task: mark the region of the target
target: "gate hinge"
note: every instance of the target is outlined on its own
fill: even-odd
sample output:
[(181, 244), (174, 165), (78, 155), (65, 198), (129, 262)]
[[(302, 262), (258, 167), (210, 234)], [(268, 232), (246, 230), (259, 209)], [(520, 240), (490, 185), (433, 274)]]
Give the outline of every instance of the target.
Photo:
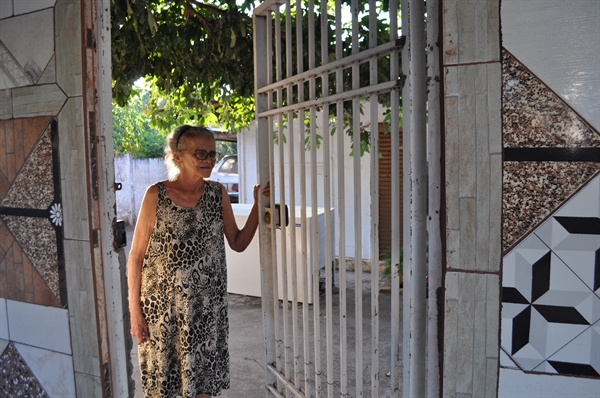
[(114, 189), (115, 191), (119, 191), (122, 190), (122, 183), (120, 182), (114, 182)]

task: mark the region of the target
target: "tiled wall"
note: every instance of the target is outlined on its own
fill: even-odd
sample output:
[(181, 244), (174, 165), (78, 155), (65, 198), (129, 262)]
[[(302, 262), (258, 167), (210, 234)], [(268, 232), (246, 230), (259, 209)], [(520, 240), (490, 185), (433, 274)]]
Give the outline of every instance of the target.
[(503, 5), (503, 142), (504, 152), (503, 175), (503, 260), (500, 394), (507, 397), (518, 392), (524, 396), (561, 396), (570, 395), (600, 397), (600, 118), (600, 71), (598, 67), (600, 40), (600, 4), (596, 1), (543, 4), (537, 0), (526, 2), (507, 0)]
[(0, 375), (0, 396), (50, 397), (102, 396), (102, 363), (106, 362), (99, 344), (107, 344), (99, 335), (97, 320), (105, 316), (98, 310), (99, 295), (95, 292), (102, 291), (102, 277), (94, 286), (93, 247), (89, 203), (86, 119), (90, 113), (85, 107), (84, 77), (94, 79), (94, 75), (86, 71), (81, 38), (83, 15), (91, 15), (92, 1), (66, 0), (1, 0), (0, 5)]
[(443, 397), (496, 397), (499, 354), (498, 348), (501, 247), (501, 179), (502, 161), (501, 128), (501, 70), (499, 26), (499, 0), (482, 1), (443, 1), (443, 41), (442, 54), (445, 160), (445, 236), (446, 256), (443, 332)]

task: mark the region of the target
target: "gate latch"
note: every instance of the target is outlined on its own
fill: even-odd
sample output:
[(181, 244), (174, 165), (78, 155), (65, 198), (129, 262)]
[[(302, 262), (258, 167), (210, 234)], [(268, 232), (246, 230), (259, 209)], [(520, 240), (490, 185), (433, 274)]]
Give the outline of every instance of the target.
[[(271, 208), (266, 208), (265, 219), (265, 223), (270, 227), (272, 222), (275, 228), (281, 228), (281, 204), (275, 204), (275, 211), (271, 211)], [(289, 224), (289, 215), (288, 206), (284, 204), (284, 208), (285, 226), (287, 227)]]

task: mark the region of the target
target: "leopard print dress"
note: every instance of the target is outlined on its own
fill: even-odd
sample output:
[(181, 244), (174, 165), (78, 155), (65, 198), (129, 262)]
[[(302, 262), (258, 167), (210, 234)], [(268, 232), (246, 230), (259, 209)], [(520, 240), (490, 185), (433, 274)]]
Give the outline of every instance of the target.
[(228, 340), (228, 319), (226, 289), (226, 270), (221, 187), (219, 183), (206, 180), (205, 188), (197, 205), (193, 208), (184, 208), (173, 203), (169, 197), (163, 182), (157, 183), (158, 199), (155, 225), (145, 254), (142, 271), (141, 292), (142, 311), (149, 327), (150, 342), (139, 345), (139, 357), (144, 397), (193, 398), (202, 393), (217, 396), (230, 386)]

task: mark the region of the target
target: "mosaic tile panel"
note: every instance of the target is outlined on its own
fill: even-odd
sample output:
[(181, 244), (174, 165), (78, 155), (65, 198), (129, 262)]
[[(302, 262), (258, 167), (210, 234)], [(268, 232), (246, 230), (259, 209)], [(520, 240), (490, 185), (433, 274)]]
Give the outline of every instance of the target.
[(0, 378), (0, 396), (7, 397), (20, 397), (43, 398), (49, 398), (49, 396), (40, 384), (14, 346), (13, 343), (9, 343), (0, 357), (0, 373), (3, 375)]
[[(9, 216), (4, 215), (1, 218), (23, 248), (24, 253), (29, 257), (52, 292), (60, 299), (60, 292), (58, 262), (57, 243), (56, 232), (49, 219), (33, 217)], [(36, 231), (35, 235), (30, 231)]]
[[(3, 198), (16, 177), (19, 170), (42, 134), (49, 128), (50, 117), (40, 117), (8, 120), (0, 121), (0, 198)], [(50, 175), (46, 175), (43, 179), (47, 180)]]
[(589, 124), (578, 115), (559, 97), (534, 75), (511, 54), (504, 49), (503, 54), (503, 141), (504, 147), (600, 147), (600, 134), (591, 128)]
[(501, 345), (506, 354), (522, 369), (537, 372), (600, 377), (600, 176), (597, 176), (579, 192), (504, 257), (503, 280), (502, 336)]
[(0, 40), (0, 71), (3, 72), (5, 79), (0, 81), (0, 89), (4, 89), (29, 85), (34, 83), (25, 71), (19, 64), (17, 60), (13, 57), (4, 44)]
[(504, 162), (503, 175), (503, 250), (507, 250), (533, 229), (571, 196), (584, 184), (600, 171), (600, 163), (588, 162)]
[(55, 293), (51, 290), (38, 270), (33, 265), (18, 243), (14, 240), (12, 235), (4, 223), (0, 220), (0, 297), (13, 300), (26, 302), (45, 306), (62, 307)]
[(28, 157), (26, 162), (22, 167), (8, 192), (2, 201), (0, 206), (5, 207), (12, 207), (42, 209), (47, 209), (52, 203), (54, 199), (54, 183), (53, 179), (48, 177), (53, 175), (53, 170), (51, 132), (50, 125), (43, 134), (35, 148)]

